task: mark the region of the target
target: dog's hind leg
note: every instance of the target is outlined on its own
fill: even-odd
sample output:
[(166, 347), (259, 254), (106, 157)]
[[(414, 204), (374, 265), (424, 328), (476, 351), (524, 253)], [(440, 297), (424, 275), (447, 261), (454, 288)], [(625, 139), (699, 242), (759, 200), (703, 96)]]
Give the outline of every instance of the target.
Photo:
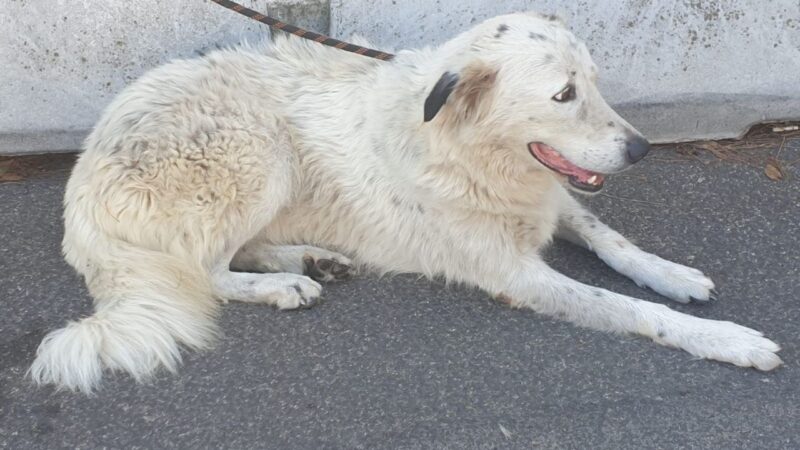
[(225, 301), (237, 301), (255, 303), (264, 303), (274, 305), (281, 309), (287, 309), (308, 308), (315, 305), (320, 300), (321, 287), (318, 283), (305, 276), (288, 273), (260, 274), (223, 271), (215, 274), (213, 280), (216, 295)]
[[(744, 367), (754, 367), (760, 370), (772, 370), (782, 363), (778, 356), (779, 346), (755, 330), (729, 322), (698, 318), (672, 310), (665, 306), (633, 298), (577, 282), (553, 270), (535, 255), (519, 260), (516, 268), (505, 282), (506, 286), (498, 295), (514, 307), (526, 307), (547, 315), (554, 316), (587, 327), (600, 330), (643, 335), (662, 345), (680, 348), (696, 356), (730, 363)], [(486, 284), (497, 284), (497, 279), (486, 280)]]
[(317, 247), (306, 245), (274, 245), (257, 238), (242, 246), (231, 261), (231, 268), (238, 271), (257, 272), (284, 272), (307, 275), (315, 280), (324, 282), (348, 279), (355, 274), (355, 268), (350, 259), (343, 255)]
[(216, 327), (214, 320), (219, 298), (230, 294), (239, 300), (268, 301), (282, 307), (301, 306), (319, 295), (319, 286), (309, 278), (291, 274), (275, 275), (225, 274), (234, 252), (265, 227), (291, 198), (296, 184), (297, 160), (288, 131), (276, 118), (272, 124), (264, 118), (257, 127), (223, 126), (182, 134), (180, 130), (164, 130), (164, 135), (150, 136), (146, 146), (132, 141), (111, 154), (104, 148), (89, 146), (76, 165), (65, 196), (65, 233), (63, 245), (66, 260), (84, 276), (95, 303), (95, 314), (46, 335), (29, 372), (34, 381), (90, 392), (98, 385), (104, 369), (125, 371), (140, 381), (149, 377), (161, 366), (175, 372), (181, 359), (180, 348), (204, 349), (213, 342)]
[(662, 295), (678, 302), (685, 303), (693, 300), (702, 302), (715, 299), (714, 283), (699, 270), (674, 263), (642, 250), (615, 231), (601, 222), (590, 212), (565, 192), (559, 219), (559, 226), (557, 236), (595, 252), (597, 256), (616, 271), (628, 277), (640, 286), (650, 288)]

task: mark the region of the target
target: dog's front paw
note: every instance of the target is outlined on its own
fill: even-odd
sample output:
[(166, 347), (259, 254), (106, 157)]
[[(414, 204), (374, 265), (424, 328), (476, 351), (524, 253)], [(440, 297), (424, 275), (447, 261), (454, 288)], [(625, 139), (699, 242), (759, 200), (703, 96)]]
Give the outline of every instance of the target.
[(659, 330), (653, 339), (661, 344), (680, 348), (692, 354), (700, 357), (729, 363), (742, 367), (752, 367), (764, 371), (770, 371), (780, 366), (783, 362), (776, 353), (780, 350), (779, 345), (763, 336), (761, 332), (730, 322), (703, 319), (692, 317), (688, 320), (678, 322)]
[(641, 262), (632, 279), (640, 286), (647, 287), (664, 296), (681, 303), (687, 303), (691, 301), (704, 302), (717, 299), (713, 281), (698, 270), (669, 261), (653, 255), (648, 255), (646, 259)]

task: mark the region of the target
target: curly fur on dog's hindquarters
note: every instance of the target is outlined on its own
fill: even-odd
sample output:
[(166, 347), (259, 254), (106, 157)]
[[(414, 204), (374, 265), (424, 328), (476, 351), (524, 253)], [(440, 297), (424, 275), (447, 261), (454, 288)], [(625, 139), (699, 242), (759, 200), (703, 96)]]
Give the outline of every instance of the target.
[[(289, 133), (275, 115), (240, 103), (231, 104), (226, 92), (207, 88), (207, 96), (198, 96), (188, 79), (218, 76), (214, 66), (202, 73), (194, 63), (173, 63), (144, 77), (111, 104), (89, 138), (68, 182), (65, 197), (63, 252), (68, 263), (83, 275), (95, 303), (96, 314), (46, 336), (29, 373), (35, 381), (89, 393), (96, 388), (104, 369), (127, 372), (139, 381), (150, 377), (160, 366), (175, 372), (181, 358), (180, 348), (207, 349), (215, 336), (214, 318), (221, 296), (214, 274), (224, 274), (235, 251), (254, 235), (284, 204), (293, 186), (295, 156), (289, 150)], [(160, 102), (155, 115), (153, 102)], [(280, 304), (282, 297), (269, 299)], [(226, 75), (235, 77), (236, 69)]]
[(176, 371), (181, 359), (180, 348), (202, 349), (209, 346), (217, 332), (212, 318), (216, 307), (208, 283), (197, 275), (202, 272), (186, 270), (185, 264), (165, 254), (138, 249), (121, 250), (122, 245), (110, 245), (103, 249), (116, 256), (116, 273), (103, 273), (103, 269), (92, 280), (93, 291), (101, 293), (95, 314), (48, 334), (39, 346), (36, 359), (30, 369), (29, 374), (38, 384), (54, 384), (59, 387), (90, 393), (96, 388), (105, 369), (125, 371), (139, 381), (144, 381), (161, 366), (172, 372)]

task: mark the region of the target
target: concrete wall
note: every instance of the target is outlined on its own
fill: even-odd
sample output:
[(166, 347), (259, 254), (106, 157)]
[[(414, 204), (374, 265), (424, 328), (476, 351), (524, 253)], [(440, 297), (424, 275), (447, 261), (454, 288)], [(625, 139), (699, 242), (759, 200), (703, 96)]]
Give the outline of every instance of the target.
[[(530, 9), (557, 13), (564, 17), (578, 36), (586, 40), (601, 69), (601, 89), (614, 105), (652, 139), (660, 141), (738, 135), (752, 123), (773, 119), (800, 119), (800, 3), (796, 0), (621, 0), (617, 1), (515, 0), (339, 0), (326, 0), (241, 0), (246, 5), (319, 31), (343, 38), (359, 32), (386, 49), (436, 44), (489, 15)], [(205, 0), (171, 0), (166, 2), (106, 0), (4, 0), (0, 12), (0, 153), (76, 150), (104, 106), (124, 86), (145, 71), (172, 58), (193, 56), (197, 50), (266, 36), (267, 28)]]
[(408, 48), (438, 43), (488, 17), (509, 12), (532, 10), (557, 14), (564, 18), (575, 34), (586, 42), (600, 68), (600, 87), (607, 99), (630, 121), (654, 141), (670, 141), (738, 136), (753, 124), (772, 119), (800, 119), (800, 2), (796, 0), (515, 0), (332, 0), (331, 25), (333, 35), (346, 36), (356, 33), (368, 37), (380, 47)]
[[(267, 35), (268, 28), (208, 1), (192, 0), (147, 1), (97, 0), (2, 0), (0, 11), (0, 153), (76, 150), (107, 103), (127, 84), (149, 69), (176, 57), (190, 57), (217, 44), (233, 44), (245, 39), (258, 40)], [(243, 5), (262, 11), (268, 10), (278, 16), (313, 29), (329, 30), (329, 8), (327, 0), (240, 0)]]

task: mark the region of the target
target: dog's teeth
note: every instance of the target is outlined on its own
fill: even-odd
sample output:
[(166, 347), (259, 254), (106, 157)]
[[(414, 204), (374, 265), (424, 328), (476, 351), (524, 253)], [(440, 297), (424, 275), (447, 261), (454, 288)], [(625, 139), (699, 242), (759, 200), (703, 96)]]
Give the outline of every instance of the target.
[(593, 184), (597, 181), (597, 177), (598, 176), (594, 175), (587, 180), (589, 184)]

